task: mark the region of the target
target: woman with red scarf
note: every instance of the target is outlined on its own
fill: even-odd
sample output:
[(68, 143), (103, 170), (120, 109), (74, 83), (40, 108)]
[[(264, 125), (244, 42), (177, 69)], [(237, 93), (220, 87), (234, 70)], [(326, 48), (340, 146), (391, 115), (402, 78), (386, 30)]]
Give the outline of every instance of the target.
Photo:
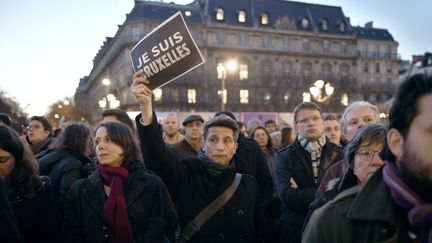
[(146, 172), (143, 166), (142, 157), (134, 135), (131, 129), (125, 125), (117, 122), (104, 122), (96, 129), (95, 140), (95, 146), (98, 164), (98, 170), (88, 178), (76, 182), (70, 190), (66, 201), (66, 205), (64, 226), (67, 242), (111, 242), (116, 243), (147, 242), (151, 243), (164, 242), (164, 233), (165, 221), (163, 205), (169, 195), (160, 178)]

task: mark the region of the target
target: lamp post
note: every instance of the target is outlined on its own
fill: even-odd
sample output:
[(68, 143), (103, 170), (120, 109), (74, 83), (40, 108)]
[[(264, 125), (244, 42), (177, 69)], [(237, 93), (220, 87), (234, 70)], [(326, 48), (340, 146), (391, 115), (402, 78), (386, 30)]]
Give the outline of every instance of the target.
[(325, 83), (326, 82), (322, 80), (318, 80), (314, 82), (313, 86), (309, 88), (310, 93), (315, 100), (319, 102), (323, 102), (330, 98), (331, 96), (334, 92), (334, 88), (329, 82)]
[(217, 93), (220, 97), (221, 101), (221, 111), (225, 111), (225, 105), (227, 102), (227, 91), (225, 87), (226, 85), (227, 72), (229, 71), (232, 72), (236, 70), (237, 70), (238, 62), (232, 59), (224, 63), (218, 63), (217, 68), (217, 75), (218, 79), (221, 79), (221, 90)]

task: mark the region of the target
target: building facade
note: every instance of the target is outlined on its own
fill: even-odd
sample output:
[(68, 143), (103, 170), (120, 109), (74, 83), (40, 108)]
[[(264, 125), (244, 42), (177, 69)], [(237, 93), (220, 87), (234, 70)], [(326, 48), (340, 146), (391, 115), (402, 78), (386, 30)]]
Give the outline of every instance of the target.
[[(81, 79), (75, 95), (75, 100), (78, 106), (90, 110), (90, 121), (96, 121), (101, 111), (100, 105), (109, 105), (109, 93), (113, 94), (123, 110), (138, 110), (138, 106), (129, 91), (133, 73), (129, 52), (139, 40), (166, 19), (175, 13), (181, 11), (196, 42), (206, 60), (205, 64), (161, 88), (154, 90), (154, 95), (157, 111), (216, 111), (222, 108), (236, 112), (291, 112), (296, 105), (305, 100), (318, 101), (325, 111), (339, 112), (351, 101), (362, 99), (375, 103), (384, 102), (392, 96), (398, 81), (398, 65), (397, 50), (398, 44), (387, 30), (374, 28), (370, 22), (363, 27), (353, 27), (340, 7), (329, 6), (279, 0), (197, 0), (187, 5), (136, 0), (134, 7), (118, 30), (114, 37), (106, 39), (93, 61), (94, 65), (89, 75)], [(318, 79), (334, 88), (332, 94), (328, 98), (322, 88), (323, 99), (314, 96), (310, 88)], [(227, 68), (229, 60), (235, 60), (235, 70), (230, 72)], [(111, 84), (105, 85), (101, 82), (105, 79), (109, 79)], [(223, 85), (226, 90), (221, 93)]]

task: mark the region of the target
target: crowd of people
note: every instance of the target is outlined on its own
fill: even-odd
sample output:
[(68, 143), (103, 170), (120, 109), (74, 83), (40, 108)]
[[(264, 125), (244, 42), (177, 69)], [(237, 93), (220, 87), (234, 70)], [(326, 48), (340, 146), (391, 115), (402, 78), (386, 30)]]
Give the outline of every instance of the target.
[(81, 122), (72, 122), (57, 132), (44, 116), (31, 116), (24, 132), (13, 128), (8, 114), (0, 113), (0, 232), (0, 242), (112, 242), (117, 243), (146, 242), (150, 243), (213, 242), (293, 243), (308, 242), (409, 242), (432, 243), (432, 78), (418, 75), (401, 83), (396, 94), (387, 121), (381, 121), (377, 107), (365, 101), (354, 101), (340, 114), (326, 113), (314, 102), (302, 102), (295, 107), (293, 124), (280, 124), (273, 120), (240, 122), (231, 111), (218, 111), (207, 121), (197, 114), (192, 114), (180, 122), (175, 113), (170, 113), (159, 123), (156, 116), (157, 106), (152, 101), (152, 91), (148, 88), (149, 82), (140, 71), (134, 74), (130, 90), (140, 107), (140, 113), (133, 121), (124, 110), (109, 109), (100, 114), (101, 122), (94, 128)]

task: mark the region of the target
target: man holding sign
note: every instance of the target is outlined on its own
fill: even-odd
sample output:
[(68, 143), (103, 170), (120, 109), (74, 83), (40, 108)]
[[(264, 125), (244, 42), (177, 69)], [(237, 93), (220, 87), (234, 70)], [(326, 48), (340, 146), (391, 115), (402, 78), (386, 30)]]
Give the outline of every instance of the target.
[(203, 57), (191, 36), (180, 11), (178, 12), (141, 39), (131, 51), (130, 55), (133, 66), (135, 72), (142, 71), (142, 75), (150, 81), (148, 87), (152, 90), (168, 83), (204, 63)]
[[(152, 93), (149, 87), (151, 83), (146, 77), (146, 73), (142, 70), (134, 74), (131, 91), (138, 101), (142, 113), (136, 117), (136, 123), (147, 168), (152, 170), (161, 177), (168, 187), (170, 192), (177, 201), (179, 220), (183, 238), (189, 242), (251, 242), (255, 242), (254, 225), (254, 219), (257, 194), (257, 185), (254, 177), (243, 174), (236, 174), (233, 156), (238, 146), (237, 141), (239, 130), (237, 123), (225, 114), (213, 118), (204, 124), (204, 129), (203, 147), (197, 157), (190, 157), (181, 161), (171, 154), (164, 144), (160, 125), (158, 123), (152, 107)], [(216, 205), (214, 210), (207, 210), (207, 207), (215, 202), (223, 195), (226, 200)], [(232, 194), (225, 194), (230, 190)], [(205, 214), (209, 217), (201, 217)]]

